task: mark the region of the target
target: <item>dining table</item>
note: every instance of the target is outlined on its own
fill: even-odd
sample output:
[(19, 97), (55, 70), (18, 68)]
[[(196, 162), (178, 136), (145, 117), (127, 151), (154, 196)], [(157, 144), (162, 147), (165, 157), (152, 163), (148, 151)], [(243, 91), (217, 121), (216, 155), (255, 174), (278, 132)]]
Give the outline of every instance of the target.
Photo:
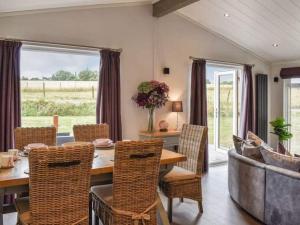
[[(29, 191), (29, 172), (28, 157), (24, 156), (20, 156), (16, 162), (13, 168), (5, 169), (0, 169), (0, 225), (5, 225), (3, 220), (4, 206), (4, 196), (7, 194), (17, 194), (24, 193)], [(109, 182), (113, 182), (112, 181), (114, 162), (114, 149), (96, 149), (92, 167), (91, 172), (91, 186), (97, 185)], [(179, 162), (185, 161), (188, 159), (184, 155), (171, 151), (163, 149), (160, 162), (160, 176), (162, 176), (171, 170), (174, 165)], [(159, 202), (157, 207), (159, 216), (163, 225), (170, 225), (168, 219), (167, 214), (163, 206), (161, 199), (159, 197)]]

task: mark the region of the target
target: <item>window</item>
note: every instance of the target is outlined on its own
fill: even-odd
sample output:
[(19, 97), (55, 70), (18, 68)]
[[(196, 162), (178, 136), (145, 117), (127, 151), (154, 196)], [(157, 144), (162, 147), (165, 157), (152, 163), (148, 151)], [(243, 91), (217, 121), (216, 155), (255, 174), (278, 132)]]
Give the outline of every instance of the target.
[(67, 133), (72, 134), (72, 128), (74, 124), (96, 123), (96, 103), (99, 72), (100, 54), (96, 51), (88, 51), (47, 47), (25, 45), (22, 47), (21, 56), (21, 95), (22, 117), (22, 127), (33, 127), (50, 126), (54, 125), (54, 116), (58, 115), (58, 133)]
[(299, 78), (295, 78), (293, 79), (288, 79), (284, 80), (285, 84), (284, 98), (285, 106), (285, 111), (284, 109), (286, 120), (287, 120), (290, 125), (291, 123), (290, 131), (293, 135), (293, 138), (288, 142), (289, 147), (288, 147), (292, 153), (300, 154), (300, 100), (300, 80)]

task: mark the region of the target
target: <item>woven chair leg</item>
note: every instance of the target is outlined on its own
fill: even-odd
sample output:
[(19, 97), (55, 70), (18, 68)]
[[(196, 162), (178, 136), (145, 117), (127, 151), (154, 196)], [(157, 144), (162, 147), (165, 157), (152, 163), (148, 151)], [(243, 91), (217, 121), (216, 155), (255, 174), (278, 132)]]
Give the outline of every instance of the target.
[(168, 198), (168, 218), (170, 223), (172, 223), (172, 217), (173, 203), (173, 199), (172, 198)]
[(202, 201), (198, 201), (198, 208), (200, 213), (203, 213), (203, 208)]
[(180, 202), (183, 203), (184, 202), (184, 198), (182, 198), (184, 197), (180, 198)]

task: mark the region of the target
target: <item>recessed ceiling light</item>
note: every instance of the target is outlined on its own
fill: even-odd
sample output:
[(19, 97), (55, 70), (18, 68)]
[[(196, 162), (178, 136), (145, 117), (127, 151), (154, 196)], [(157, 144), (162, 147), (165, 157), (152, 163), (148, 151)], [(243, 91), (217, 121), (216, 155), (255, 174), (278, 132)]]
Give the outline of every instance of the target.
[(273, 43), (272, 46), (274, 47), (278, 47), (280, 45), (276, 43)]
[(229, 17), (230, 15), (228, 13), (224, 13), (224, 17)]

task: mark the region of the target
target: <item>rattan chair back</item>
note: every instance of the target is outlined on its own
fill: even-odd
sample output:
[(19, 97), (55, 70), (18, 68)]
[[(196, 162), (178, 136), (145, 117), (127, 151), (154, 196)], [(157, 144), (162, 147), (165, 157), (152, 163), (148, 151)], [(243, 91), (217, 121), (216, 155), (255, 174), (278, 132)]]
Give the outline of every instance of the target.
[(178, 163), (178, 166), (200, 175), (201, 175), (202, 171), (204, 156), (204, 152), (207, 140), (207, 134), (208, 130), (207, 127), (203, 126), (196, 125), (184, 124), (182, 128), (182, 131), (179, 140), (179, 147), (178, 152), (186, 156), (187, 157), (187, 161)]
[(29, 192), (31, 217), (32, 217), (32, 225), (58, 224), (57, 225), (75, 224), (88, 225), (88, 212), (90, 181), (90, 174), (94, 151), (94, 147), (91, 143), (87, 145), (82, 145), (63, 147), (49, 147), (49, 149), (35, 149), (29, 152), (30, 183), (29, 181), (30, 188)]
[(109, 135), (109, 125), (107, 124), (87, 124), (85, 125), (74, 125), (73, 128), (74, 138), (76, 142), (92, 142), (97, 139), (104, 138), (102, 139), (110, 138)]
[[(115, 152), (115, 161), (113, 179), (113, 208), (120, 210), (133, 212), (136, 213), (142, 213), (157, 200), (157, 188), (159, 172), (159, 167), (163, 144), (163, 140), (150, 140), (148, 141), (133, 141), (117, 142)], [(132, 218), (117, 214), (114, 215), (113, 223), (114, 225), (127, 224), (132, 224)], [(146, 213), (149, 214), (151, 219), (145, 222), (148, 225), (156, 225), (156, 206)]]
[(25, 146), (29, 144), (36, 143), (42, 143), (49, 146), (55, 146), (56, 144), (56, 128), (54, 127), (30, 127), (26, 128), (22, 127), (17, 127), (14, 132), (15, 140), (15, 148), (21, 150), (23, 150)]

